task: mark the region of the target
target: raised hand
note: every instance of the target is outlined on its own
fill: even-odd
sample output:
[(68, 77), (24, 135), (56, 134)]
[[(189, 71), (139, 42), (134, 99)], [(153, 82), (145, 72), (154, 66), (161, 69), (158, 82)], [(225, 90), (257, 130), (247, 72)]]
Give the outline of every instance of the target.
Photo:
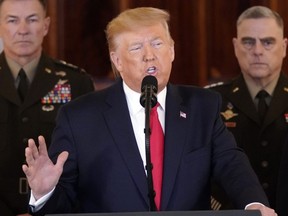
[(33, 195), (35, 198), (37, 200), (51, 191), (56, 186), (63, 171), (63, 166), (68, 157), (68, 152), (64, 151), (58, 156), (56, 164), (51, 161), (48, 155), (47, 148), (44, 137), (39, 135), (38, 139), (39, 145), (38, 149), (33, 139), (29, 139), (28, 146), (25, 150), (26, 164), (23, 165), (22, 168), (26, 176)]

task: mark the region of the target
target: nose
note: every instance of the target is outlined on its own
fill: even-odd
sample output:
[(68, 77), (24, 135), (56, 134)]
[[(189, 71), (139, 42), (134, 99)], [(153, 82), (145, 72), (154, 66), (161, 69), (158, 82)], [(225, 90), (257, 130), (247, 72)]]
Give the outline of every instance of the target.
[(254, 51), (254, 54), (259, 55), (263, 53), (263, 50), (264, 48), (261, 42), (260, 41), (256, 41), (256, 43), (255, 43), (253, 51)]
[(28, 32), (28, 24), (24, 21), (22, 21), (19, 23), (18, 34), (22, 35), (26, 35)]
[(144, 52), (143, 59), (146, 63), (147, 62), (155, 60), (155, 56), (153, 51), (153, 47), (149, 46), (151, 45), (148, 45), (144, 46)]

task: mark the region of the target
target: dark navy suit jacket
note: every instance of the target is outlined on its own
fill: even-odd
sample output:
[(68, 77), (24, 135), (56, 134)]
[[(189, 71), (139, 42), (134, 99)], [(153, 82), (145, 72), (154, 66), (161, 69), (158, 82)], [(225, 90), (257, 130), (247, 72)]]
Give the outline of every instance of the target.
[[(69, 212), (77, 205), (79, 212), (116, 212), (149, 211), (148, 189), (143, 163), (136, 142), (122, 85), (121, 80), (107, 89), (84, 96), (66, 105), (61, 109), (49, 152), (50, 156), (55, 159), (58, 154), (64, 150), (69, 151), (69, 157), (64, 167), (64, 171), (59, 183), (50, 199), (37, 214)], [(166, 211), (177, 210), (199, 210), (210, 209), (210, 181), (213, 177), (225, 187), (238, 208), (244, 208), (246, 204), (257, 201), (267, 205), (267, 199), (244, 153), (237, 147), (234, 139), (223, 123), (219, 114), (221, 103), (220, 95), (209, 90), (189, 86), (176, 86), (169, 84), (167, 88), (165, 130), (165, 149), (163, 183), (161, 209)]]

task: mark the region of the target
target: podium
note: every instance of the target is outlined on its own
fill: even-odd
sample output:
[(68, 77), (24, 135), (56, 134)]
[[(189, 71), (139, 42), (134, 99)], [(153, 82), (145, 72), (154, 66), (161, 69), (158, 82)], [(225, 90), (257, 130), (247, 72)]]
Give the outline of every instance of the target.
[(260, 211), (256, 210), (224, 210), (214, 211), (210, 210), (212, 211), (175, 211), (145, 212), (135, 212), (107, 213), (86, 213), (66, 214), (48, 214), (45, 216), (261, 216), (261, 215)]

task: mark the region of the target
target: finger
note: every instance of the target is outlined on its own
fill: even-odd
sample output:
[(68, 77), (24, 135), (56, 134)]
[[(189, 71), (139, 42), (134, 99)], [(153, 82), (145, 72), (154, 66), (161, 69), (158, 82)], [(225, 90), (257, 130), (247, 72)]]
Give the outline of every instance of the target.
[[(28, 142), (28, 147), (29, 151), (27, 153), (32, 154), (30, 155), (34, 158), (33, 159), (38, 157), (39, 155), (38, 149), (36, 145), (34, 140), (33, 139), (29, 139)], [(26, 155), (26, 151), (25, 154)]]
[(25, 164), (23, 164), (22, 167), (22, 169), (26, 176), (28, 173), (28, 166)]
[(25, 164), (23, 164), (22, 167), (22, 169), (27, 178), (29, 178), (31, 174), (30, 175), (30, 170), (28, 166)]
[(30, 143), (28, 148), (27, 146), (25, 149), (25, 156), (27, 165), (29, 166), (33, 165), (34, 161), (35, 160), (32, 152), (33, 152), (33, 147), (30, 146)]
[(39, 153), (42, 155), (48, 156), (47, 146), (45, 140), (45, 139), (42, 135), (38, 137), (39, 147)]

